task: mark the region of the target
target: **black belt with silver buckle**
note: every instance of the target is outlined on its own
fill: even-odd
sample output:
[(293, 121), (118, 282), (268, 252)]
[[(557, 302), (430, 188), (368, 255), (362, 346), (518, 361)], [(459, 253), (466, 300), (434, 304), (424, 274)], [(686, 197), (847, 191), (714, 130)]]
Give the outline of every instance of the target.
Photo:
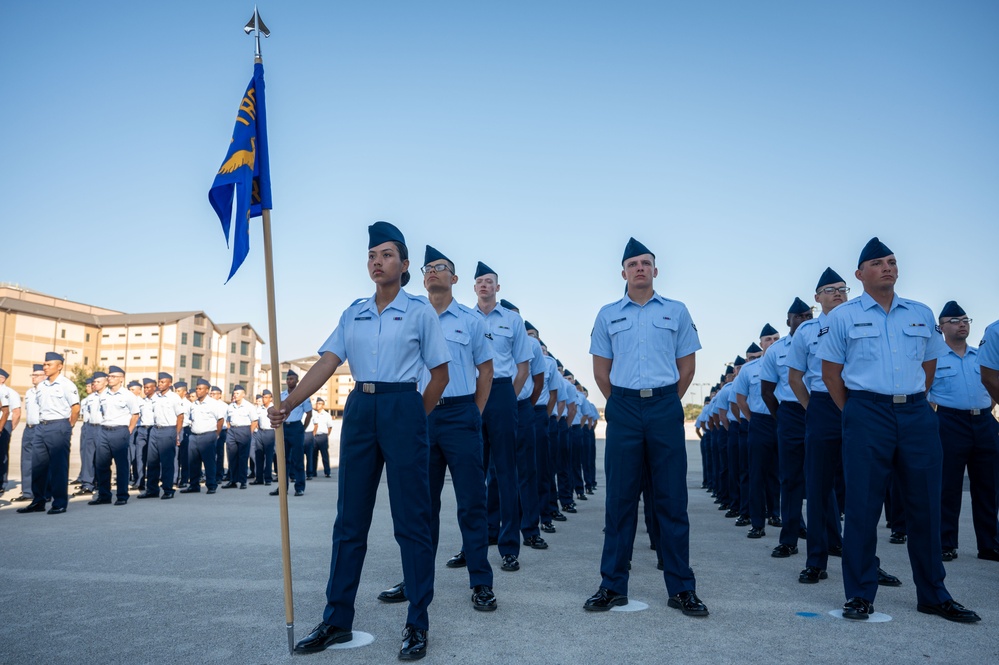
[(127, 428), (129, 426), (125, 425), (100, 425), (101, 428), (107, 430), (113, 430), (118, 429), (123, 427)]
[(64, 422), (68, 422), (69, 418), (60, 418), (62, 419), (40, 420), (39, 424), (44, 425), (59, 423)]
[(611, 386), (611, 393), (619, 396), (645, 398), (658, 397), (677, 393), (677, 387), (675, 383), (670, 385), (647, 389), (631, 389)]
[(492, 385), (512, 384), (512, 377), (501, 377), (492, 379)]
[(357, 384), (356, 390), (360, 390), (362, 393), (369, 394), (394, 393), (412, 391), (416, 391), (416, 383), (412, 382), (395, 383), (387, 382), (365, 382)]
[(154, 425), (153, 428), (160, 429), (168, 428), (175, 429), (176, 429), (176, 425)]
[(978, 416), (984, 413), (989, 413), (990, 409), (959, 409), (938, 405), (937, 408), (938, 412), (950, 413), (950, 414), (966, 416)]
[(26, 424), (26, 428), (30, 429), (35, 427), (37, 425)]
[(855, 397), (871, 401), (882, 403), (889, 403), (894, 405), (909, 404), (913, 404), (925, 401), (926, 397), (924, 392), (917, 393), (906, 395), (886, 395), (869, 391), (857, 390), (848, 390), (848, 395), (850, 398)]
[(474, 394), (440, 398), (436, 406), (440, 407), (444, 407), (462, 404), (473, 403), (474, 401)]

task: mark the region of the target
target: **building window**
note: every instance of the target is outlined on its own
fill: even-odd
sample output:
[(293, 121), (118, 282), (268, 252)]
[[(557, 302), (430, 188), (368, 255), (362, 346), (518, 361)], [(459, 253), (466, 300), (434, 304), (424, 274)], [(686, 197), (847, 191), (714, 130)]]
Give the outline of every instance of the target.
[(249, 355), (249, 343), (244, 341), (240, 343), (240, 355), (245, 356)]
[(240, 372), (239, 372), (241, 376), (246, 376), (248, 373), (248, 362), (244, 361), (241, 361), (240, 364)]
[(105, 339), (107, 339), (111, 336), (107, 333), (103, 333), (105, 334), (102, 334), (102, 338)]
[(64, 339), (66, 338), (66, 331), (65, 329), (61, 329), (60, 336), (63, 340)]
[(159, 357), (156, 355), (151, 355), (150, 358), (150, 360), (155, 360)]
[(156, 337), (154, 336), (159, 336), (159, 334), (158, 332), (155, 332), (151, 333), (151, 336)]
[(181, 344), (186, 345), (188, 342), (188, 335), (186, 332), (182, 332), (181, 335)]
[(118, 361), (124, 361), (125, 358), (122, 356), (120, 356), (116, 358)]
[(101, 362), (105, 362), (109, 359), (106, 357), (101, 357)]
[(231, 344), (231, 353), (234, 354), (236, 353), (236, 344), (237, 343), (233, 342)]
[(139, 356), (133, 356), (133, 360), (135, 360), (137, 361), (141, 359), (141, 357)]
[(139, 332), (137, 332), (136, 334), (135, 332), (135, 337), (141, 337), (143, 333)]
[(249, 336), (251, 333), (251, 329), (249, 325), (241, 327), (241, 332), (243, 336)]
[(126, 333), (122, 332), (124, 333), (119, 333), (118, 337), (121, 338), (122, 338), (126, 337)]
[(85, 341), (90, 343), (91, 337), (90, 333), (86, 333), (85, 336)]
[(200, 332), (193, 332), (193, 346), (200, 348), (203, 346), (204, 338), (204, 333)]
[(191, 368), (199, 370), (203, 368), (203, 354), (192, 354), (191, 363)]
[(235, 373), (236, 369), (235, 368), (235, 363), (233, 362), (234, 363), (230, 363), (230, 373)]
[(182, 368), (186, 368), (187, 364), (187, 359), (186, 355), (181, 355), (180, 358), (179, 366)]
[(202, 315), (196, 315), (194, 319), (195, 326), (196, 325), (204, 325), (205, 323), (205, 317)]
[(89, 364), (89, 357), (85, 356), (84, 357), (84, 366), (90, 365)]
[(197, 381), (201, 379), (203, 377), (199, 376), (196, 375), (191, 377), (191, 385), (196, 385)]

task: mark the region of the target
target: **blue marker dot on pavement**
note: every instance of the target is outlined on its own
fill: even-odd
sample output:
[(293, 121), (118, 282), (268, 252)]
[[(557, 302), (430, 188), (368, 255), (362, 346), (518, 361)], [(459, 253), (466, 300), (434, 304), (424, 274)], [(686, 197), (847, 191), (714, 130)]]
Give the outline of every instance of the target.
[(819, 616), (819, 614), (818, 613), (810, 612), (797, 612), (796, 615), (797, 616), (805, 618), (815, 618)]

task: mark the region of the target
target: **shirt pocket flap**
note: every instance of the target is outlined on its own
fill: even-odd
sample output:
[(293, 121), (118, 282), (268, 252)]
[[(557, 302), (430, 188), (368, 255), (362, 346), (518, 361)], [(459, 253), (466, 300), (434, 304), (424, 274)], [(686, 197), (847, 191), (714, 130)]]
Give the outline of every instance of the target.
[(913, 337), (929, 338), (931, 335), (931, 328), (928, 326), (923, 326), (911, 325), (903, 328), (903, 332), (908, 336)]
[(944, 378), (953, 377), (957, 375), (958, 371), (956, 367), (950, 366), (942, 367), (938, 366), (936, 370), (934, 375), (935, 377)]
[(507, 338), (513, 337), (513, 331), (510, 327), (503, 326), (499, 327), (492, 331), (492, 335)]
[(675, 331), (678, 329), (678, 322), (674, 319), (666, 317), (656, 317), (652, 319), (654, 327)]
[(881, 328), (873, 326), (852, 326), (848, 332), (849, 339), (859, 339), (879, 337), (881, 336)]
[(611, 322), (608, 326), (608, 334), (613, 335), (623, 331), (631, 329), (633, 325), (631, 319), (625, 318), (626, 319)]
[(455, 330), (445, 330), (444, 335), (445, 339), (450, 342), (454, 342), (463, 345), (468, 345), (470, 341), (470, 335), (466, 332)]

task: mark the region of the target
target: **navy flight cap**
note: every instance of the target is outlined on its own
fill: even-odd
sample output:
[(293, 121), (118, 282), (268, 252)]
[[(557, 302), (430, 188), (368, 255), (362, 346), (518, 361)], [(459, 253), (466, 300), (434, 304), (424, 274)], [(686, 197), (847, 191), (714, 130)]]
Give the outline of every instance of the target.
[(438, 250), (430, 245), (426, 245), (424, 261), (425, 266), (437, 261), (444, 260), (453, 264), (454, 262), (444, 255)]
[(727, 376), (733, 374), (734, 374), (734, 369), (732, 366), (728, 366), (725, 371), (725, 375)]
[(111, 366), (110, 366), (108, 370), (108, 374), (125, 374), (124, 370), (118, 366), (113, 365)]
[(811, 311), (811, 307), (804, 302), (800, 298), (796, 297), (793, 302), (788, 311), (788, 314), (803, 314), (807, 312)]
[(525, 320), (525, 330), (527, 331), (531, 331), (533, 330), (537, 332), (537, 329), (529, 322)]
[(140, 382), (136, 380), (133, 380), (129, 382), (127, 387), (130, 389), (133, 387), (141, 387), (141, 386)]
[(846, 282), (843, 278), (830, 267), (827, 267), (820, 277), (816, 287), (816, 291), (826, 286), (841, 282)]
[(244, 386), (241, 385), (237, 385), (233, 388), (233, 392), (238, 391), (244, 391), (245, 393), (245, 389)]
[(387, 242), (398, 242), (405, 245), (405, 240), (403, 235), (399, 229), (390, 223), (382, 221), (378, 221), (368, 227), (369, 239), (368, 250)]
[(858, 263), (858, 270), (863, 263), (867, 261), (886, 257), (894, 253), (876, 237), (873, 237), (864, 247), (860, 255)]
[(44, 367), (43, 364), (33, 364), (33, 372), (43, 371)]
[(89, 378), (85, 379), (85, 384), (87, 385), (91, 385), (93, 382), (93, 378), (91, 377), (87, 377)]
[(492, 274), (496, 275), (498, 279), (498, 273), (494, 270), (482, 262), (480, 260), (477, 264), (475, 273), (474, 278), (477, 279), (483, 275)]
[(746, 359), (741, 356), (741, 355), (736, 358), (734, 362), (734, 366), (740, 366), (746, 364)]
[(60, 354), (56, 352), (46, 352), (44, 360), (47, 361), (55, 361), (64, 362), (64, 357)]
[(272, 396), (272, 392), (268, 389), (264, 389), (261, 394), (261, 396)]
[(150, 384), (155, 384), (156, 382), (154, 379), (147, 377), (142, 380), (143, 385)]
[(172, 381), (173, 379), (172, 375), (166, 372), (159, 372), (158, 375), (158, 379), (161, 380), (166, 379)]
[(295, 376), (297, 379), (299, 375), (293, 370), (295, 369), (289, 369), (286, 374), (286, 376)]
[(499, 304), (506, 309), (515, 311), (519, 309), (512, 303), (504, 299), (500, 299)]
[(761, 339), (763, 337), (774, 335), (779, 333), (771, 324), (767, 323), (761, 331), (760, 335)]
[(9, 374), (6, 370), (0, 369), (0, 376), (1, 376), (6, 379), (7, 378), (9, 378)]
[(966, 312), (957, 302), (952, 300), (946, 303), (940, 313), (939, 319), (962, 316), (966, 316)]
[(186, 389), (188, 388), (188, 384), (184, 381), (179, 381), (174, 384), (174, 387), (179, 389), (182, 388)]
[(210, 382), (202, 378), (196, 381), (196, 386), (203, 386), (210, 387)]
[(760, 347), (754, 342), (747, 348), (746, 352), (747, 354), (758, 353), (762, 353), (762, 348)]
[(217, 392), (221, 393), (222, 392), (220, 387), (216, 386), (211, 386), (210, 388), (210, 392)]
[(95, 372), (94, 372), (91, 378), (94, 379), (103, 378), (107, 378), (108, 374), (102, 371), (97, 371)]
[(631, 236), (625, 248), (622, 260), (622, 266), (628, 259), (645, 254), (651, 254), (655, 260), (655, 254), (643, 244)]

